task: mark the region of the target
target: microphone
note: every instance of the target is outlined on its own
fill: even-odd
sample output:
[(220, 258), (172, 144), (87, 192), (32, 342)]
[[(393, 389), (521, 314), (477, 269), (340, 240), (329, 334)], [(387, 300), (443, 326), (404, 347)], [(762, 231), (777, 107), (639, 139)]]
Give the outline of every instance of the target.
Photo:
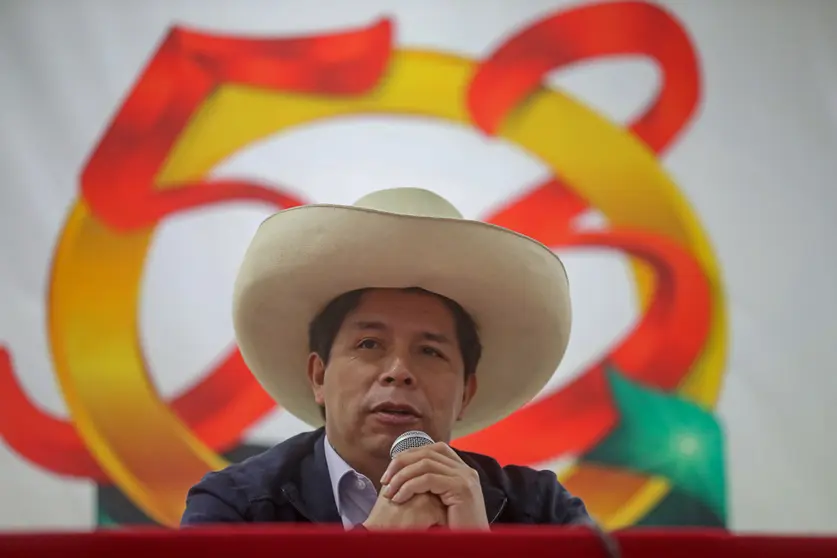
[(427, 434), (421, 431), (408, 431), (397, 437), (393, 443), (390, 450), (390, 455), (391, 459), (401, 452), (411, 449), (433, 444), (434, 442), (432, 438)]

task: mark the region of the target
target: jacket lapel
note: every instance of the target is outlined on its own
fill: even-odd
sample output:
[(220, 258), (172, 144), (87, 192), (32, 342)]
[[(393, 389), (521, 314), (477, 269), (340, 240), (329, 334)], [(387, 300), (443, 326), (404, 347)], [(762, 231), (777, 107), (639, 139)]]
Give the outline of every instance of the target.
[(508, 500), (505, 492), (493, 484), (488, 477), (482, 467), (466, 454), (455, 449), (454, 450), (466, 464), (476, 470), (480, 478), (481, 488), (483, 495), (487, 518), (490, 525), (498, 519), (505, 508)]
[(324, 430), (320, 434), (314, 443), (313, 452), (307, 453), (300, 461), (298, 484), (289, 481), (282, 486), (282, 490), (292, 505), (296, 508), (298, 512), (310, 521), (316, 523), (341, 523), (341, 519), (336, 506), (324, 451)]
[(490, 524), (494, 523), (499, 517), (507, 504), (507, 498), (504, 492), (496, 487), (487, 483), (481, 479), (481, 484), (487, 517)]

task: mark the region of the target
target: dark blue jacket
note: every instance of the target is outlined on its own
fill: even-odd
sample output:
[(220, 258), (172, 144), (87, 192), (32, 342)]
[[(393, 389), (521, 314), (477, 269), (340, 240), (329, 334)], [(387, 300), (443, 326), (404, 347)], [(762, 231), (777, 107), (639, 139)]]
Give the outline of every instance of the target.
[[(209, 473), (189, 491), (181, 522), (183, 526), (212, 523), (245, 522), (261, 523), (290, 522), (340, 523), (324, 454), (324, 428), (295, 436), (260, 454), (216, 472)], [(479, 473), (487, 514), (491, 523), (510, 524), (590, 525), (592, 522), (582, 501), (568, 493), (552, 472), (511, 465), (502, 468), (493, 458), (473, 453), (457, 452), (463, 460)]]

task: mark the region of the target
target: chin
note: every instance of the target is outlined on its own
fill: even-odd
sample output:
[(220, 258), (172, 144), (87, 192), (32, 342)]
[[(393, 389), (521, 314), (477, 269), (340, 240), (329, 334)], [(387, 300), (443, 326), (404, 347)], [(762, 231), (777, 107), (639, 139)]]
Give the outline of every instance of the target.
[(364, 437), (362, 444), (366, 453), (377, 458), (389, 460), (390, 451), (392, 444), (397, 437), (386, 433), (376, 432), (378, 433), (372, 433)]

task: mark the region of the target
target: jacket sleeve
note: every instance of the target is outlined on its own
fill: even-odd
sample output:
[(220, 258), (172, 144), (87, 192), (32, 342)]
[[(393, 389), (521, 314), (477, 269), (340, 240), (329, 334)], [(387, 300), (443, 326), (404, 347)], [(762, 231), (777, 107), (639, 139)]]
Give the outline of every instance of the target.
[(589, 514), (585, 505), (580, 498), (572, 495), (562, 486), (553, 472), (549, 471), (541, 471), (540, 477), (546, 496), (543, 513), (544, 523), (555, 524), (587, 530), (597, 537), (601, 544), (606, 556), (613, 558), (618, 558), (622, 554), (617, 540), (605, 531)]
[(594, 526), (595, 522), (590, 516), (583, 501), (579, 498), (569, 493), (559, 482), (554, 472), (550, 471), (539, 471), (538, 480), (538, 491), (542, 496), (542, 506), (539, 523), (565, 525)]
[(208, 524), (247, 522), (245, 518), (248, 503), (246, 498), (236, 488), (227, 476), (219, 473), (210, 473), (189, 490), (186, 499), (186, 507), (180, 522), (181, 527)]

